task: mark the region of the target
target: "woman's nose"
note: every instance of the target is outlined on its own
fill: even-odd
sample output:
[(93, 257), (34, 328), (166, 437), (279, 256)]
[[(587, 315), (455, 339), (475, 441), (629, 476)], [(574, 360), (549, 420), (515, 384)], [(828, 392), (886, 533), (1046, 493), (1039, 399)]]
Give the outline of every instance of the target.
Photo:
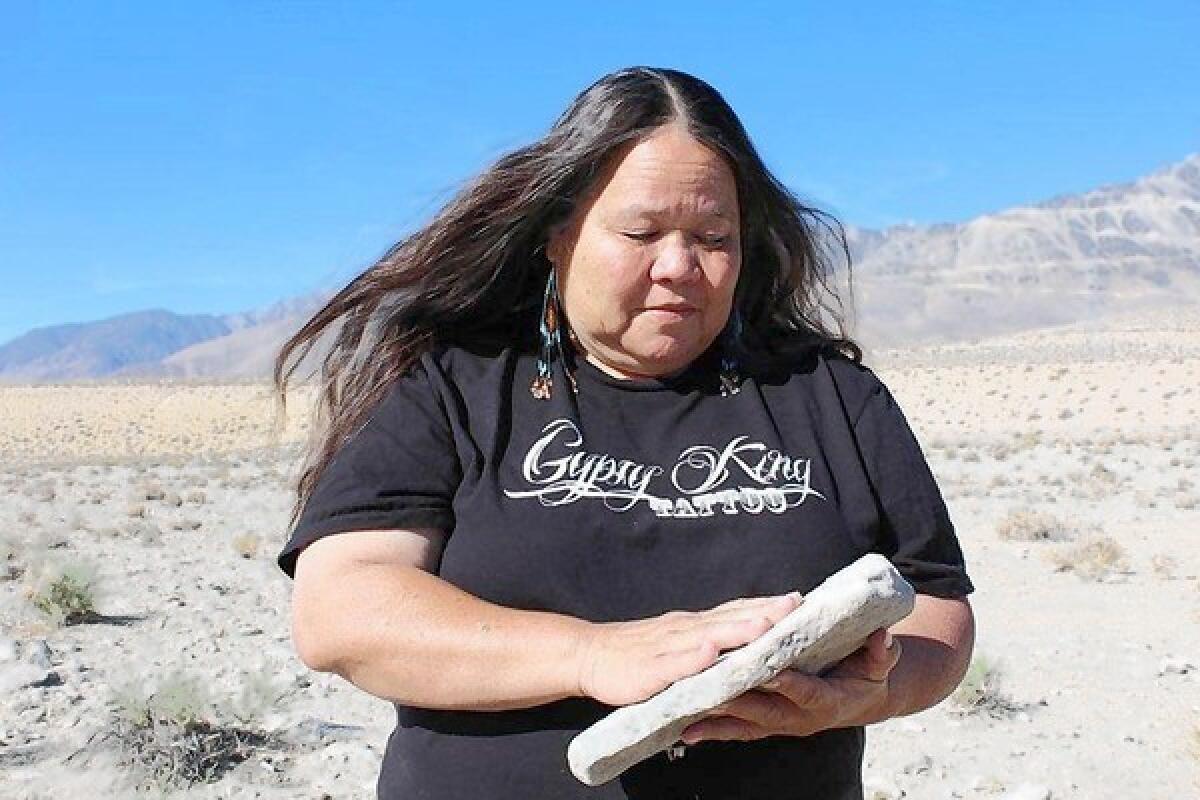
[(651, 279), (657, 281), (685, 281), (696, 278), (700, 271), (700, 263), (688, 236), (679, 231), (662, 237), (651, 272)]

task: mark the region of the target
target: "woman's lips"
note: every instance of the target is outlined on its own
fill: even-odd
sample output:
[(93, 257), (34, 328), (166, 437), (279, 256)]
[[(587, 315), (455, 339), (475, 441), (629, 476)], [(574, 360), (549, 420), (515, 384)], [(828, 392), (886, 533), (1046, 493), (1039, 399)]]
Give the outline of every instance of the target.
[(685, 303), (673, 303), (646, 307), (645, 310), (660, 311), (668, 311), (680, 313), (684, 313), (697, 310), (695, 307)]
[(697, 312), (696, 307), (685, 305), (668, 305), (664, 306), (658, 306), (648, 307), (642, 310), (655, 316), (666, 319), (673, 320), (681, 319), (689, 316)]

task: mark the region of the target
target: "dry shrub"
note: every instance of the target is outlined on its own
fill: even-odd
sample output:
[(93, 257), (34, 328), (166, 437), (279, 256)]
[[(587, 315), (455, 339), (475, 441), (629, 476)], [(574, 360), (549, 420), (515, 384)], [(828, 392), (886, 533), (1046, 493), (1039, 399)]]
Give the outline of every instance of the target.
[(150, 501), (162, 501), (166, 496), (166, 492), (159, 484), (146, 484), (139, 494), (139, 499)]
[(1097, 462), (1093, 467), (1090, 473), (1092, 480), (1104, 487), (1113, 487), (1119, 483), (1119, 479), (1116, 473), (1112, 470)]
[(1151, 564), (1152, 570), (1157, 577), (1164, 580), (1169, 580), (1174, 578), (1174, 574), (1178, 564), (1177, 560), (1173, 556), (1166, 554), (1156, 554), (1151, 559)]
[(8, 535), (0, 536), (0, 580), (17, 580), (24, 574), (26, 569), (22, 555), (22, 549), (16, 539)]
[(1134, 492), (1134, 503), (1140, 508), (1157, 508), (1157, 501), (1151, 493), (1145, 490), (1139, 489)]
[(257, 555), (261, 541), (258, 535), (250, 532), (246, 532), (234, 536), (231, 541), (232, 547), (237, 554), (243, 558), (248, 559), (252, 559)]
[(1014, 453), (1014, 448), (1008, 443), (1002, 442), (992, 446), (990, 453), (993, 460), (1001, 461), (1005, 460)]
[(71, 625), (89, 621), (97, 616), (95, 605), (95, 590), (97, 583), (94, 570), (82, 563), (45, 564), (27, 588), (26, 592), (31, 604), (57, 625)]
[(89, 532), (91, 529), (87, 520), (77, 508), (70, 510), (66, 516), (65, 521), (68, 528), (74, 531)]
[(152, 522), (140, 520), (131, 520), (122, 525), (122, 529), (125, 536), (137, 540), (145, 545), (156, 545), (161, 544), (162, 531), (159, 525)]
[(1037, 429), (1033, 429), (1014, 434), (1014, 438), (1013, 447), (1017, 450), (1033, 449), (1039, 446), (1042, 442), (1042, 432)]
[(1065, 541), (1074, 538), (1074, 530), (1054, 515), (1042, 512), (1020, 509), (1009, 512), (997, 525), (997, 533), (1001, 539), (1013, 541)]
[(981, 653), (973, 657), (966, 673), (951, 697), (951, 701), (957, 712), (964, 715), (985, 714), (994, 718), (1004, 718), (1026, 710), (1025, 705), (1016, 702), (1001, 688), (1002, 678), (1002, 671), (999, 665)]
[(1113, 572), (1127, 570), (1128, 564), (1124, 550), (1113, 538), (1105, 536), (1095, 536), (1053, 555), (1052, 559), (1059, 571), (1072, 571), (1082, 578), (1090, 580), (1102, 580)]
[[(104, 740), (115, 739), (126, 761), (141, 768), (144, 778), (141, 788), (156, 788), (164, 791), (200, 783), (213, 783), (262, 749), (281, 749), (282, 738), (237, 721), (238, 712), (229, 712), (197, 677), (175, 672), (168, 674), (149, 695), (142, 684), (132, 684), (115, 692), (113, 701), (117, 708), (115, 724), (104, 736)], [(270, 701), (277, 701), (282, 695), (277, 693)]]

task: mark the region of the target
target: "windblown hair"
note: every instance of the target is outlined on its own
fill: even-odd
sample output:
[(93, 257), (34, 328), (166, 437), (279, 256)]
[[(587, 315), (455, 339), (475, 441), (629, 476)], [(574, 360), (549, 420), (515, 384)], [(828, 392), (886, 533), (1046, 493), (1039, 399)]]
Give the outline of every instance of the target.
[(273, 369), (279, 399), (286, 404), (288, 380), (319, 340), (332, 340), (321, 364), (317, 417), (292, 516), (293, 524), (335, 453), (361, 425), (392, 383), (436, 344), (506, 337), (515, 344), (534, 339), (537, 312), (550, 267), (543, 248), (552, 229), (566, 220), (613, 156), (663, 126), (676, 123), (727, 160), (735, 176), (741, 216), (742, 267), (733, 300), (743, 322), (742, 349), (757, 354), (787, 351), (797, 343), (834, 349), (859, 362), (862, 350), (847, 336), (842, 303), (832, 283), (844, 258), (846, 286), (850, 286), (850, 255), (843, 227), (834, 217), (804, 204), (769, 172), (732, 109), (714, 88), (693, 76), (671, 69), (632, 67), (606, 75), (581, 92), (542, 139), (507, 154), (467, 184), (429, 223), (390, 248), (380, 259), (338, 292), (281, 349)]

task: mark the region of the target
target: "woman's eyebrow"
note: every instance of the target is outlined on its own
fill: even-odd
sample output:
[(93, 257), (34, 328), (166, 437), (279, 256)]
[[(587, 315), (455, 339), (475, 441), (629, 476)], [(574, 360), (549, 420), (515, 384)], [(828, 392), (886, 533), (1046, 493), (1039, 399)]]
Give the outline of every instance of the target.
[[(661, 217), (670, 214), (674, 209), (658, 206), (654, 206), (638, 203), (633, 203), (622, 207), (616, 212), (622, 216), (639, 217)], [(704, 209), (702, 210), (690, 210), (685, 213), (691, 215), (727, 219), (728, 215), (720, 209)]]

